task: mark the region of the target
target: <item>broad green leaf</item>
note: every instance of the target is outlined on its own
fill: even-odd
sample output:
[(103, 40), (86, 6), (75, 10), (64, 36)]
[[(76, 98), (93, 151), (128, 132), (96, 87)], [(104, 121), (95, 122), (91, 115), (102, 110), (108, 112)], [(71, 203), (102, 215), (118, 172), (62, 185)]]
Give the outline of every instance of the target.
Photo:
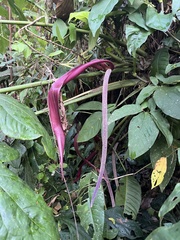
[(88, 48), (89, 52), (91, 50), (96, 46), (98, 37), (99, 37), (100, 31), (100, 30), (99, 28), (96, 32), (95, 36), (93, 36), (91, 30), (89, 34)]
[(110, 13), (114, 7), (118, 2), (118, 0), (101, 0), (98, 2), (93, 6), (89, 15), (88, 21), (90, 30), (91, 30), (93, 36), (95, 37), (95, 35), (97, 31), (100, 27), (106, 16), (106, 15)]
[(78, 223), (77, 224), (77, 229), (76, 226), (73, 218), (73, 220), (68, 216), (70, 215), (64, 216), (62, 212), (61, 214), (61, 219), (60, 217), (59, 221), (63, 226), (66, 225), (68, 227), (69, 231), (65, 230), (67, 229), (64, 230), (64, 226), (62, 229), (61, 227), (60, 235), (60, 239), (63, 240), (73, 240), (77, 239), (77, 232), (78, 231), (79, 238), (78, 239), (81, 240), (92, 240), (92, 238), (87, 234), (82, 226)]
[(91, 139), (97, 135), (101, 128), (102, 122), (102, 113), (100, 112), (96, 112), (92, 114), (88, 117), (79, 133), (78, 138), (78, 142), (83, 142), (87, 141)]
[(173, 154), (172, 155), (167, 157), (167, 170), (164, 176), (164, 180), (163, 181), (160, 185), (159, 187), (160, 187), (161, 192), (163, 192), (166, 187), (171, 179), (173, 175), (176, 165), (177, 161), (177, 157), (175, 153)]
[(157, 107), (155, 103), (153, 98), (149, 98), (147, 102), (147, 107), (148, 107), (150, 111), (155, 111)]
[(162, 221), (162, 219), (166, 213), (167, 213), (173, 209), (180, 201), (180, 183), (177, 183), (174, 189), (169, 196), (165, 201), (161, 207), (158, 214), (159, 217)]
[(75, 41), (76, 41), (76, 28), (75, 24), (71, 23), (69, 25), (69, 35), (70, 33), (69, 38), (71, 43)]
[[(31, 56), (32, 51), (27, 45), (26, 47), (23, 51), (23, 54), (26, 59)], [(30, 42), (27, 42), (27, 44), (30, 44)]]
[(1, 240), (24, 239), (30, 240), (31, 239), (37, 240), (41, 239), (58, 240), (59, 238), (59, 234), (57, 230), (55, 222), (53, 217), (52, 212), (47, 206), (42, 197), (34, 192), (17, 176), (9, 170), (5, 168), (1, 163), (0, 165), (0, 227), (1, 225), (0, 238)]
[(32, 51), (25, 43), (21, 42), (14, 42), (16, 43), (12, 44), (12, 49), (13, 49), (20, 53), (23, 53), (24, 57), (27, 58), (31, 55)]
[(8, 19), (8, 11), (2, 6), (0, 6), (0, 16), (4, 17), (4, 18)]
[(145, 23), (145, 21), (142, 15), (142, 13), (138, 12), (132, 12), (134, 13), (130, 13), (128, 16), (129, 20), (133, 22), (139, 26), (140, 27), (148, 31), (149, 30)]
[(167, 120), (164, 118), (159, 110), (154, 110), (156, 111), (151, 111), (151, 115), (158, 128), (162, 133), (165, 137), (169, 148), (169, 145), (170, 147), (173, 141), (173, 137), (172, 134), (169, 129), (170, 127), (170, 126)]
[(179, 63), (169, 64), (166, 66), (165, 74), (166, 74), (175, 69), (180, 67), (180, 61)]
[(80, 204), (77, 205), (77, 213), (80, 219), (80, 222), (86, 231), (87, 233), (90, 226), (91, 225), (93, 226), (93, 230), (94, 232), (92, 240), (102, 240), (103, 238), (104, 218), (104, 207), (105, 203), (104, 198), (104, 194), (101, 186), (100, 190), (99, 188), (97, 195), (95, 199), (92, 207), (90, 207), (90, 202), (95, 188), (90, 186), (88, 188), (88, 197), (84, 203)]
[(152, 95), (150, 94), (154, 94), (152, 93), (159, 87), (150, 85), (142, 89), (138, 96), (136, 100), (136, 104), (140, 104), (144, 102), (147, 98), (150, 98), (148, 97)]
[(4, 134), (8, 136), (16, 139), (27, 140), (31, 140), (36, 139), (40, 137), (42, 137), (41, 141), (43, 145), (48, 156), (53, 159), (56, 159), (56, 153), (55, 148), (53, 142), (45, 129), (40, 122), (37, 117), (31, 109), (15, 100), (15, 99), (9, 96), (4, 94), (0, 94), (0, 127)]
[(0, 142), (0, 162), (7, 162), (15, 160), (19, 157), (19, 152), (15, 149), (11, 147), (7, 144), (4, 142)]
[(100, 110), (101, 112), (102, 108), (102, 103), (97, 101), (90, 101), (81, 105), (76, 109), (78, 111), (85, 110), (89, 111), (87, 110), (93, 110), (97, 111)]
[(115, 201), (116, 199), (116, 206), (124, 206), (124, 214), (126, 214), (133, 217), (132, 218), (132, 219), (136, 219), (140, 206), (141, 202), (141, 188), (139, 184), (136, 179), (132, 176), (128, 176), (121, 179), (119, 183), (120, 183), (120, 187), (119, 188), (116, 192)]
[(165, 84), (171, 84), (180, 82), (180, 76), (178, 75), (176, 75), (170, 76), (166, 78), (162, 75), (158, 74), (156, 76), (159, 80)]
[[(111, 239), (109, 240), (114, 239), (115, 239), (118, 234), (118, 229), (116, 228), (113, 229), (109, 226), (108, 226), (107, 222), (105, 222), (103, 234), (104, 239)], [(110, 219), (109, 221), (111, 221)]]
[(169, 56), (168, 49), (164, 48), (160, 49), (156, 52), (156, 53), (154, 57), (154, 59), (152, 63), (151, 70), (151, 72), (152, 76), (156, 76), (156, 74), (160, 74), (164, 75), (166, 70), (166, 67), (169, 63)]
[(126, 30), (125, 30), (127, 42), (127, 47), (129, 54), (130, 54), (134, 57), (136, 57), (136, 50), (141, 47), (143, 43), (147, 40), (148, 36), (152, 33), (148, 31), (146, 31), (136, 26), (130, 25), (126, 25)]
[(115, 126), (115, 122), (114, 122), (108, 125), (108, 139), (110, 137), (112, 133)]
[(161, 191), (163, 191), (169, 182), (174, 172), (177, 160), (177, 155), (176, 157), (175, 149), (172, 147), (168, 147), (164, 137), (161, 137), (157, 139), (155, 143), (150, 150), (150, 157), (153, 169), (155, 166), (156, 161), (162, 157), (167, 157), (167, 170), (164, 176), (164, 179), (160, 186)]
[(15, 4), (22, 10), (26, 7), (27, 1), (25, 0), (15, 0)]
[(73, 19), (79, 20), (85, 23), (89, 22), (88, 21), (89, 11), (79, 11), (81, 12), (76, 12), (70, 13), (69, 21), (67, 22), (69, 22)]
[(10, 137), (18, 139), (27, 140), (35, 139), (40, 137), (41, 136), (42, 136), (40, 129), (39, 130), (40, 123), (38, 119), (32, 110), (26, 106), (20, 103), (16, 100), (13, 98), (9, 96), (4, 94), (0, 94), (0, 113), (1, 117), (0, 120), (0, 125), (1, 129), (4, 133)]
[(157, 78), (153, 76), (150, 76), (150, 80), (153, 84), (153, 85), (157, 86), (159, 82)]
[(14, 0), (8, 0), (8, 2), (11, 8), (12, 12), (19, 16), (19, 20), (27, 21), (25, 20), (27, 20), (22, 11), (16, 4)]
[(63, 20), (59, 19), (57, 19), (55, 23), (53, 25), (52, 30), (53, 36), (57, 37), (58, 39), (61, 43), (62, 45), (64, 42), (64, 38), (67, 32), (68, 28), (66, 24)]
[(180, 1), (178, 0), (172, 0), (172, 13), (175, 14), (176, 14), (179, 9), (180, 11)]
[(156, 9), (154, 7), (150, 6), (148, 6), (146, 13), (146, 24), (147, 26), (156, 30), (159, 30), (164, 32), (168, 31), (169, 28), (171, 24), (173, 19), (173, 13), (165, 14), (162, 12), (158, 13)]
[(180, 93), (177, 87), (171, 87), (161, 86), (163, 87), (159, 87), (154, 93), (153, 97), (156, 104), (165, 114), (172, 117), (176, 119), (180, 119)]
[(135, 9), (139, 9), (141, 5), (145, 3), (144, 0), (137, 0), (139, 1), (135, 0), (128, 0), (128, 1), (132, 6), (129, 7), (133, 7)]
[(14, 43), (13, 43), (11, 47), (13, 48), (11, 49), (18, 51), (19, 52), (23, 52), (27, 45), (25, 43), (21, 42), (16, 42)]
[(108, 125), (118, 120), (127, 116), (134, 115), (138, 113), (142, 112), (142, 109), (140, 105), (136, 104), (130, 104), (126, 105), (114, 111), (110, 116), (108, 120)]
[(151, 148), (155, 141), (158, 135), (159, 131), (151, 117), (149, 113), (145, 112), (143, 112), (132, 118), (132, 120), (130, 122), (128, 132), (128, 142), (129, 156), (133, 159), (134, 159), (140, 156), (146, 152)]
[(88, 173), (87, 173), (81, 177), (79, 184), (80, 191), (81, 190), (82, 190), (90, 185), (92, 179), (95, 183), (96, 182), (98, 178), (96, 174), (92, 171)]
[(105, 225), (106, 230), (109, 226), (109, 229), (118, 230), (117, 236), (124, 239), (124, 238), (131, 239), (137, 239), (142, 237), (143, 235), (143, 233), (138, 223), (133, 220), (130, 220), (125, 217), (124, 216), (122, 208), (118, 207), (113, 207), (115, 208), (111, 208), (105, 211), (105, 220), (106, 218)]
[(4, 39), (1, 35), (0, 37), (0, 44), (1, 42), (0, 47), (0, 53), (5, 53), (5, 50), (6, 52), (8, 45), (9, 47), (9, 42), (5, 37)]
[(62, 50), (57, 50), (59, 51), (52, 52), (47, 56), (51, 57), (56, 56), (61, 54), (64, 53)]
[(161, 240), (159, 239), (168, 240), (174, 240), (179, 238), (180, 232), (180, 221), (176, 223), (169, 226), (166, 226), (160, 227), (154, 230), (145, 240)]

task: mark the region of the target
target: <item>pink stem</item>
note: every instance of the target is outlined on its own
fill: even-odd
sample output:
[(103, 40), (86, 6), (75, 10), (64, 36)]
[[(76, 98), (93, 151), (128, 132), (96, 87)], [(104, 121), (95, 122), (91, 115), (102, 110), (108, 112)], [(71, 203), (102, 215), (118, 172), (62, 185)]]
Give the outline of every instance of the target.
[(105, 74), (104, 77), (102, 93), (102, 149), (101, 162), (100, 171), (95, 189), (91, 200), (91, 206), (92, 208), (95, 199), (102, 180), (104, 174), (106, 161), (107, 155), (107, 148), (108, 130), (108, 123), (107, 110), (108, 112), (107, 106), (108, 88), (108, 83), (110, 75), (112, 71), (111, 69), (107, 69)]

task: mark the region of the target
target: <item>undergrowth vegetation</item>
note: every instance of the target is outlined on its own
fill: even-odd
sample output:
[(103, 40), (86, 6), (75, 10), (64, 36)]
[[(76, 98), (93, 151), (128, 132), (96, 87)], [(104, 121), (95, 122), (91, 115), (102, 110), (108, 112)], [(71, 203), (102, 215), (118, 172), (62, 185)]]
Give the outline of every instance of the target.
[[(21, 239), (63, 239), (93, 240), (110, 239), (147, 239), (178, 239), (180, 232), (180, 185), (179, 181), (180, 145), (180, 1), (136, 0), (74, 0), (74, 13), (71, 5), (64, 1), (18, 0), (0, 0), (0, 176), (0, 240)], [(58, 17), (62, 10), (64, 16)]]

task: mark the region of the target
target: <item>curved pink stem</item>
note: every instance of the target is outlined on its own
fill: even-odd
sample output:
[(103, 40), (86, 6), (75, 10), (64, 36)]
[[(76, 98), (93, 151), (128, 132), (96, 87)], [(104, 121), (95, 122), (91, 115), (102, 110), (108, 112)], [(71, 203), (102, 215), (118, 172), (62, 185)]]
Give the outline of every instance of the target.
[(110, 75), (112, 71), (111, 69), (107, 69), (107, 70), (104, 76), (103, 86), (102, 95), (102, 149), (101, 160), (101, 164), (98, 178), (96, 186), (91, 200), (91, 206), (92, 208), (95, 199), (103, 177), (105, 171), (105, 167), (107, 155), (107, 148), (108, 130), (108, 119), (107, 110), (108, 112), (107, 105), (108, 87), (108, 83)]

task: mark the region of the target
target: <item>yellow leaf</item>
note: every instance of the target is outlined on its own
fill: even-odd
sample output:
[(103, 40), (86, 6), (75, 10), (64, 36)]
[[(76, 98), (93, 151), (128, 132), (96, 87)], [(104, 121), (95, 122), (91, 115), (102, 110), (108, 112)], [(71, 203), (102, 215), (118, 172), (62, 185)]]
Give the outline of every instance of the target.
[(156, 162), (154, 170), (152, 171), (151, 178), (151, 187), (152, 185), (151, 189), (152, 189), (161, 184), (164, 178), (164, 176), (167, 170), (167, 159), (166, 157), (162, 157)]
[(115, 219), (113, 218), (108, 218), (114, 225), (115, 223)]

